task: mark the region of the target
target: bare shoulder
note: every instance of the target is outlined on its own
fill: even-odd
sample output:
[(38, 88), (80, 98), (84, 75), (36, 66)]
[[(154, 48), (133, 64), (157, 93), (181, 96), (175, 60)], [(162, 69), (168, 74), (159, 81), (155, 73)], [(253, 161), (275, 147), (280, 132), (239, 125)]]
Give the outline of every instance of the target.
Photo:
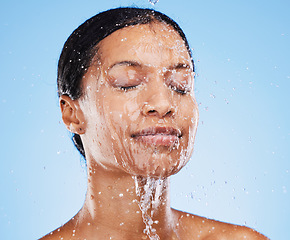
[(70, 234), (66, 231), (60, 231), (54, 230), (38, 240), (63, 240), (70, 239), (72, 236), (72, 234)]
[(268, 238), (254, 230), (250, 228), (243, 226), (236, 225), (218, 221), (195, 215), (175, 210), (174, 209), (174, 213), (178, 219), (178, 228), (181, 236), (183, 236), (182, 239), (190, 239), (213, 240), (246, 240), (244, 239), (251, 240), (269, 240)]
[(65, 240), (70, 239), (74, 236), (73, 225), (72, 221), (69, 221), (69, 222), (60, 227), (49, 233), (43, 237), (38, 240)]

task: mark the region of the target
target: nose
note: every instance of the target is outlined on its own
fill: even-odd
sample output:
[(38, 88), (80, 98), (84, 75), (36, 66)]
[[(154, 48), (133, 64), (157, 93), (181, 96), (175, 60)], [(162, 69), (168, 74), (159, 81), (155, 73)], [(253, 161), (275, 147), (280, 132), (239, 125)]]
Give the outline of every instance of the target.
[(145, 101), (142, 109), (142, 114), (146, 116), (156, 116), (160, 118), (169, 117), (174, 115), (175, 113), (175, 108), (173, 104), (173, 100), (170, 91), (167, 86), (162, 85), (164, 86), (160, 87), (155, 86), (154, 91), (152, 88), (149, 94), (145, 94), (147, 95), (147, 101)]

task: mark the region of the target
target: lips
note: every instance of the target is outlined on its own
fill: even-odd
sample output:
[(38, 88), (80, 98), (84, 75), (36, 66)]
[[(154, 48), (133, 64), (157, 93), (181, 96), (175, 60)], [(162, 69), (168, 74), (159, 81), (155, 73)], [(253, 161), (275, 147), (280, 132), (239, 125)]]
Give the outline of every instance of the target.
[(178, 143), (179, 139), (181, 136), (181, 131), (175, 128), (171, 127), (150, 127), (144, 129), (137, 133), (132, 135), (133, 138), (137, 140), (151, 145), (168, 146), (172, 146)]

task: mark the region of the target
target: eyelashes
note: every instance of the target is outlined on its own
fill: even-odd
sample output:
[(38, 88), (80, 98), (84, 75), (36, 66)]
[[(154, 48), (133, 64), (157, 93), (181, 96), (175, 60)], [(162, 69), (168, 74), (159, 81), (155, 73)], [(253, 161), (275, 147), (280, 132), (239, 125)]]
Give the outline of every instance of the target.
[[(190, 90), (187, 88), (179, 88), (176, 86), (172, 85), (168, 86), (174, 91), (182, 95), (183, 95), (189, 92)], [(119, 86), (118, 88), (125, 92), (127, 92), (131, 90), (136, 89), (140, 84), (139, 85), (125, 86)]]
[(129, 90), (137, 88), (138, 85), (135, 85), (131, 86), (120, 86), (119, 88), (124, 91), (127, 92)]
[(187, 89), (182, 89), (178, 88), (175, 86), (170, 86), (171, 89), (176, 92), (182, 95), (186, 94), (188, 91)]
[[(133, 91), (140, 86), (149, 82), (151, 77), (152, 78), (157, 76), (150, 76), (150, 73), (129, 69), (130, 70), (124, 69), (116, 69), (114, 68), (109, 76), (109, 81), (113, 87), (119, 89), (120, 91), (127, 92)], [(164, 84), (173, 91), (179, 94), (183, 95), (191, 91), (192, 74), (188, 73), (188, 70), (182, 70), (171, 70), (166, 72), (163, 76)], [(149, 76), (145, 75), (148, 74)]]

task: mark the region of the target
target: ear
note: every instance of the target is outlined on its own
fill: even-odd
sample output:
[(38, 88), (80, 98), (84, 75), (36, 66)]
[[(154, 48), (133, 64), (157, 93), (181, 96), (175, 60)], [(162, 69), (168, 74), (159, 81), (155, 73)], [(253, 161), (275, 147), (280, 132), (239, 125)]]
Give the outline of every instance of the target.
[(86, 124), (83, 113), (79, 106), (79, 104), (77, 100), (72, 100), (69, 96), (65, 95), (61, 95), (59, 100), (62, 116), (63, 121), (69, 131), (80, 135), (85, 133), (86, 128)]

